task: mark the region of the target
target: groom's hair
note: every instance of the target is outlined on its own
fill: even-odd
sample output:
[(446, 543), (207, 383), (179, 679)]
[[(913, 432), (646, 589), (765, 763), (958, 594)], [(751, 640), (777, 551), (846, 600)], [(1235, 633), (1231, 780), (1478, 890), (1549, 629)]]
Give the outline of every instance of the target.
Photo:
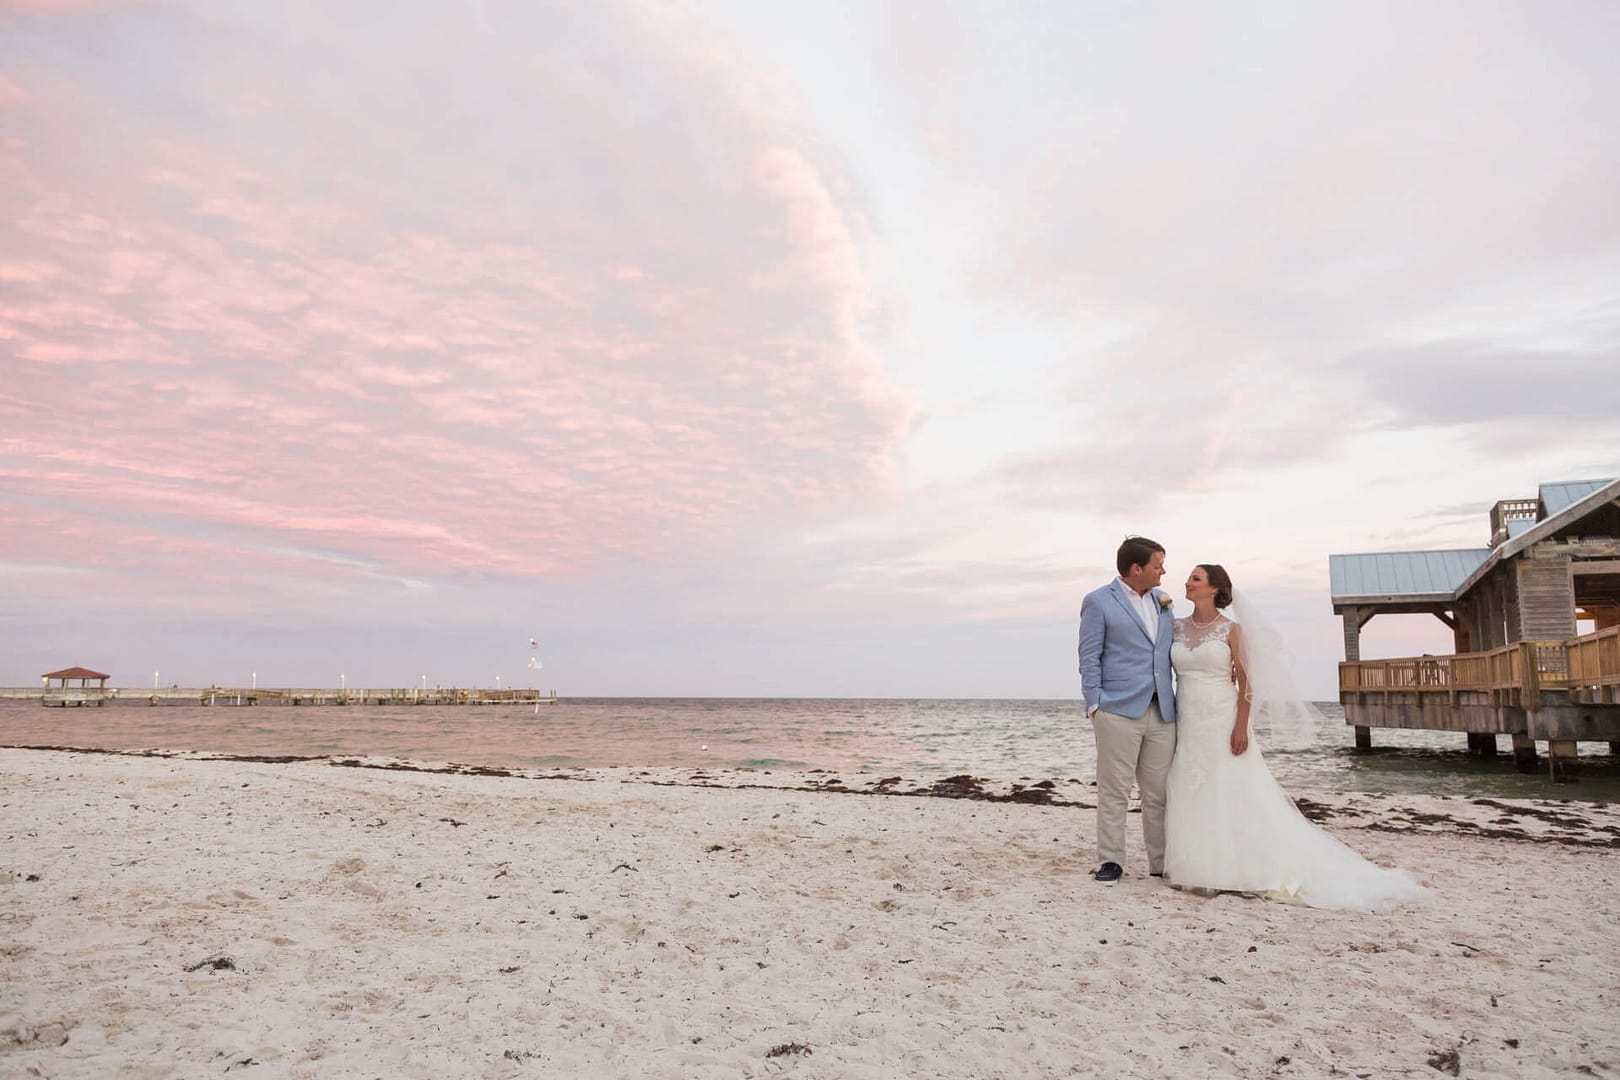
[(1125, 577), (1133, 565), (1146, 567), (1152, 559), (1153, 554), (1166, 552), (1163, 546), (1148, 538), (1139, 536), (1129, 536), (1119, 547), (1116, 557), (1116, 567), (1121, 577)]
[(1233, 598), (1233, 583), (1227, 571), (1220, 564), (1196, 564), (1205, 571), (1209, 584), (1217, 590), (1213, 602), (1218, 610), (1231, 605)]

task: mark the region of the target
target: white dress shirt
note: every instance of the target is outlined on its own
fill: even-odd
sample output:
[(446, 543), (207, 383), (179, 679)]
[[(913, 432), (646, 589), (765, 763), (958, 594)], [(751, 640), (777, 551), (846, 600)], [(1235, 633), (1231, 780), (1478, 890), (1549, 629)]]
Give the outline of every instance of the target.
[(1133, 605), (1150, 639), (1156, 643), (1160, 611), (1154, 592), (1151, 588), (1144, 594), (1140, 594), (1120, 577), (1119, 581), (1126, 594), (1127, 598)]

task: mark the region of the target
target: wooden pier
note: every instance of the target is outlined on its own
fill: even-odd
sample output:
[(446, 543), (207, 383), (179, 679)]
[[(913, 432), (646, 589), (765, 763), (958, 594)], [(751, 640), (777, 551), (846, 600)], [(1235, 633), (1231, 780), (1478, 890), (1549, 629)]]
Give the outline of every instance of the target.
[[(1607, 742), (1612, 753), (1620, 753), (1620, 479), (1543, 485), (1536, 500), (1504, 500), (1491, 509), (1491, 546), (1478, 549), (1331, 556), (1334, 611), (1343, 618), (1346, 661), (1340, 665), (1339, 693), (1359, 750), (1372, 749), (1372, 728), (1401, 728), (1460, 732), (1476, 756), (1495, 755), (1498, 735), (1509, 735), (1521, 771), (1537, 769), (1537, 742), (1546, 743), (1550, 776), (1561, 783), (1577, 779), (1577, 745), (1583, 741)], [(1455, 654), (1370, 660), (1360, 658), (1360, 629), (1373, 617), (1397, 614), (1433, 615), (1454, 632)], [(1591, 621), (1594, 630), (1577, 635), (1578, 621)]]
[(554, 704), (557, 700), (556, 691), (544, 692), (530, 689), (392, 688), (210, 688), (193, 690), (173, 688), (153, 691), (148, 704), (159, 705), (174, 703), (224, 707), (268, 705), (319, 706), (478, 706)]
[(204, 688), (186, 687), (163, 687), (150, 689), (89, 687), (35, 689), (21, 688), (0, 688), (0, 698), (36, 699), (47, 707), (107, 703), (217, 707), (280, 706), (481, 706), (557, 704), (556, 690), (513, 689), (411, 688), (232, 688), (212, 686)]

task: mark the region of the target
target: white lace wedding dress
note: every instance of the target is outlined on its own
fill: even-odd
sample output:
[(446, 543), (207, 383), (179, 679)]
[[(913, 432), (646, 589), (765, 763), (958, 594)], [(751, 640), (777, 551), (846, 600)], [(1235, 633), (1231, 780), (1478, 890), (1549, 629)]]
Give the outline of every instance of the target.
[(1224, 618), (1207, 628), (1195, 627), (1189, 618), (1175, 620), (1171, 657), (1176, 676), (1177, 745), (1167, 784), (1165, 877), (1174, 886), (1261, 894), (1265, 898), (1322, 908), (1372, 910), (1423, 897), (1426, 891), (1405, 872), (1376, 866), (1304, 818), (1272, 776), (1252, 735), (1245, 754), (1234, 757), (1228, 744), (1238, 708), (1229, 636), (1233, 624)]

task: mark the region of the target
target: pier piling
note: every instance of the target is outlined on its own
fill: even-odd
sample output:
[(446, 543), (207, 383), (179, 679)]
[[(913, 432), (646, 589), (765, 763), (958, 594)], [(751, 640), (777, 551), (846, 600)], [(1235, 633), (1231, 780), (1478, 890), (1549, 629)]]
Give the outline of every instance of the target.
[(1549, 762), (1551, 779), (1556, 783), (1571, 783), (1577, 781), (1579, 773), (1576, 740), (1549, 740)]
[(1518, 772), (1529, 774), (1538, 771), (1538, 757), (1535, 739), (1525, 734), (1512, 734), (1511, 739)]

